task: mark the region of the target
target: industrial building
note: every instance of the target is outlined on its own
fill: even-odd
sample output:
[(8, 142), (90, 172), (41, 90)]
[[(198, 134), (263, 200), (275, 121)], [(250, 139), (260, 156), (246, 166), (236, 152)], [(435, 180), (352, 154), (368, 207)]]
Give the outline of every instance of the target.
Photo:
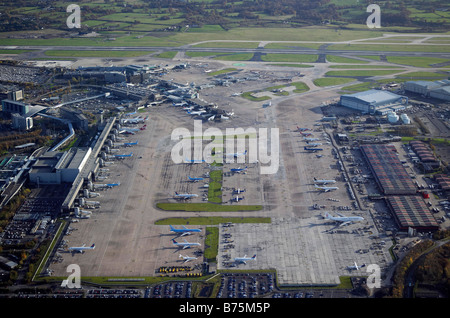
[(382, 144), (367, 144), (360, 147), (363, 154), (368, 163), (376, 181), (382, 193), (388, 195), (393, 195), (416, 194), (417, 189), (411, 178), (397, 156), (396, 150), (395, 146)]
[(439, 226), (422, 197), (418, 195), (414, 195), (412, 196), (391, 196), (386, 199), (387, 204), (396, 220), (400, 230), (407, 230), (411, 228), (418, 230), (437, 230)]
[(340, 106), (346, 107), (354, 109), (364, 113), (381, 115), (385, 115), (390, 112), (395, 112), (406, 108), (408, 104), (408, 99), (407, 97), (395, 94), (389, 91), (372, 89), (367, 91), (343, 95), (340, 98)]
[(405, 82), (404, 86), (405, 90), (411, 92), (419, 94), (425, 96), (447, 101), (450, 101), (450, 80), (426, 81), (421, 80), (419, 81), (411, 81)]
[(435, 169), (439, 168), (440, 166), (440, 162), (436, 157), (430, 148), (423, 142), (418, 140), (414, 140), (409, 143), (413, 152), (414, 152), (417, 157), (419, 161), (423, 166), (424, 170), (427, 172), (431, 172)]

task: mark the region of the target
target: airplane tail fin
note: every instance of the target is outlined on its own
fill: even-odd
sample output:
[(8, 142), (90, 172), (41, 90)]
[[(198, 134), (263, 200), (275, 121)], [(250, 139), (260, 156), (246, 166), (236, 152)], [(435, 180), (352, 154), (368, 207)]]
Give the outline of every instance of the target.
[(91, 247), (93, 250), (95, 248), (95, 244), (92, 244)]
[(252, 259), (256, 259), (256, 255), (255, 253), (252, 257)]

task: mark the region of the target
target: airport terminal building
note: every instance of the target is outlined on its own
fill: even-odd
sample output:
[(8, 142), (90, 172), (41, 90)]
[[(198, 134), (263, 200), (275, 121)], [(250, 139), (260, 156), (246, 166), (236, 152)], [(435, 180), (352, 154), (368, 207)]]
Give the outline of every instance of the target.
[(84, 149), (80, 148), (73, 148), (66, 152), (61, 152), (49, 151), (40, 156), (33, 165), (29, 173), (29, 178), (30, 182), (40, 185), (71, 183), (75, 180), (87, 161), (91, 153), (91, 148)]
[(340, 96), (340, 106), (346, 107), (354, 109), (364, 113), (381, 115), (385, 115), (390, 112), (395, 112), (398, 110), (405, 109), (408, 104), (408, 99), (407, 97), (395, 94), (389, 91), (372, 89), (367, 91), (344, 95)]

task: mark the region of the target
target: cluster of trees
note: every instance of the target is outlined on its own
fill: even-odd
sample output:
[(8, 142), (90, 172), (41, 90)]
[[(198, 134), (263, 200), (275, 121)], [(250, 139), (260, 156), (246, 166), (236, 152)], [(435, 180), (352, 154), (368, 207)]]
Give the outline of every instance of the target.
[(403, 298), (405, 285), (404, 284), (406, 275), (411, 265), (421, 256), (423, 252), (429, 248), (434, 244), (432, 240), (426, 240), (417, 244), (413, 247), (411, 249), (405, 257), (401, 260), (396, 269), (393, 279), (392, 297), (397, 298)]
[(33, 131), (24, 133), (4, 136), (0, 136), (0, 154), (10, 150), (16, 146), (28, 143), (35, 143), (39, 145), (47, 143), (51, 139), (47, 136), (41, 136), (42, 129), (38, 129)]
[(23, 188), (20, 193), (13, 198), (9, 203), (0, 210), (0, 233), (3, 232), (3, 231), (25, 200), (28, 195), (30, 194), (31, 190), (24, 188)]
[(416, 273), (416, 277), (417, 281), (421, 284), (434, 286), (434, 287), (447, 295), (447, 298), (450, 294), (450, 244), (448, 243), (437, 248), (427, 255), (425, 257), (422, 264), (418, 267)]

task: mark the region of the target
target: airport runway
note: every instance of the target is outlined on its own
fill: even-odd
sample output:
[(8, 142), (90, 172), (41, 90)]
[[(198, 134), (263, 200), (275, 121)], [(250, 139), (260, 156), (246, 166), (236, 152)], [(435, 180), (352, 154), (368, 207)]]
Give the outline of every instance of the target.
[[(0, 49), (13, 49), (36, 50), (46, 51), (47, 50), (69, 50), (84, 51), (88, 50), (101, 51), (143, 51), (148, 50), (157, 51), (198, 52), (238, 53), (259, 53), (263, 52), (269, 54), (285, 53), (294, 54), (314, 54), (345, 55), (351, 56), (362, 55), (385, 55), (387, 51), (367, 50), (344, 50), (320, 49), (300, 48), (278, 49), (254, 48), (216, 48), (198, 47), (187, 45), (188, 46), (172, 47), (142, 46), (108, 46), (106, 47), (100, 46), (30, 46), (0, 46)], [(450, 58), (450, 53), (446, 52), (394, 51), (389, 51), (389, 56), (416, 56), (427, 57)], [(341, 42), (337, 42), (336, 44), (343, 43)], [(376, 43), (380, 44), (384, 43)]]

